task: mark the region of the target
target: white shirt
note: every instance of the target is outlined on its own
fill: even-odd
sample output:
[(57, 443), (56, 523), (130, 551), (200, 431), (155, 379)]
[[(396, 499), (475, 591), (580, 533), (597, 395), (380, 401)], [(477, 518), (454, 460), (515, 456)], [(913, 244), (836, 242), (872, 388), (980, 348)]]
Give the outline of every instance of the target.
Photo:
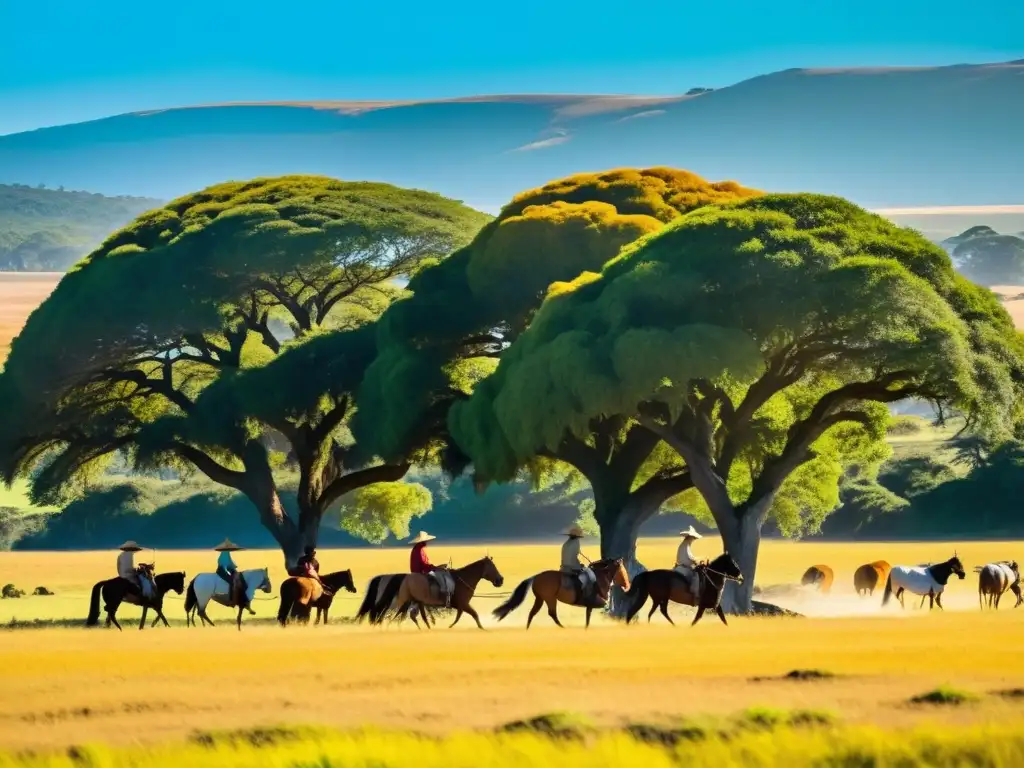
[(117, 562), (117, 572), (120, 577), (134, 582), (136, 577), (136, 571), (134, 561), (134, 553), (130, 551), (123, 551), (118, 555)]
[(684, 566), (692, 569), (696, 563), (691, 548), (691, 543), (696, 540), (689, 536), (684, 538), (677, 551), (676, 562), (676, 566)]
[(576, 569), (580, 568), (580, 562), (579, 558), (581, 550), (581, 546), (580, 539), (570, 536), (562, 546), (561, 553), (561, 567), (564, 569)]

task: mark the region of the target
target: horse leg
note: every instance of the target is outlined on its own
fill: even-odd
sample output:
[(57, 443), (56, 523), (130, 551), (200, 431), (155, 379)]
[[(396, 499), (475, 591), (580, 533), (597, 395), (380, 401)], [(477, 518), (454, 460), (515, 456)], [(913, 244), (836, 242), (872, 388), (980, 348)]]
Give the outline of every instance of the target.
[(586, 611), (585, 628), (589, 628), (590, 624), (592, 611), (592, 607), (587, 606)]
[(939, 593), (935, 595), (935, 602), (937, 605), (939, 609), (944, 611), (944, 607), (942, 605), (941, 599), (942, 593)]
[(672, 626), (675, 626), (673, 621), (670, 616), (668, 612), (668, 600), (667, 598), (661, 602), (660, 607), (660, 612)]
[(699, 607), (695, 617), (691, 625), (692, 626), (696, 624), (702, 617), (705, 611), (705, 607)]
[(148, 610), (148, 606), (143, 606), (142, 614), (139, 625), (139, 630), (143, 630), (145, 628), (146, 618)]
[(243, 610), (243, 606), (239, 606), (237, 616), (237, 620), (236, 620), (238, 631), (241, 631), (241, 623)]
[(1002, 593), (998, 593), (994, 598), (994, 607), (997, 611), (999, 607), (1000, 598), (1001, 600)]
[(559, 619), (557, 613), (557, 599), (548, 601), (548, 611), (549, 615), (556, 625), (561, 628), (564, 628)]
[(202, 621), (204, 626), (208, 624), (211, 627), (215, 626), (211, 619), (208, 616), (204, 606), (204, 608), (198, 610), (198, 613)]
[(479, 629), (483, 630), (484, 628), (480, 620), (479, 616), (473, 607), (467, 604), (463, 610), (472, 617), (475, 621)]
[(529, 613), (526, 628), (529, 629), (534, 618), (539, 612), (544, 602), (542, 598), (538, 596), (535, 596), (535, 602)]
[(658, 603), (656, 600), (652, 602), (652, 606), (649, 613), (648, 618), (648, 623), (650, 623), (653, 616), (658, 608)]
[(457, 614), (455, 619), (449, 627), (449, 628), (453, 628), (457, 624), (461, 618), (463, 614), (463, 609), (457, 609)]
[(717, 614), (724, 625), (728, 626), (728, 622), (727, 622), (725, 613), (720, 605), (715, 608)]
[[(323, 623), (325, 627), (328, 623), (329, 606), (322, 609), (323, 613)], [(318, 618), (319, 620), (319, 613)]]

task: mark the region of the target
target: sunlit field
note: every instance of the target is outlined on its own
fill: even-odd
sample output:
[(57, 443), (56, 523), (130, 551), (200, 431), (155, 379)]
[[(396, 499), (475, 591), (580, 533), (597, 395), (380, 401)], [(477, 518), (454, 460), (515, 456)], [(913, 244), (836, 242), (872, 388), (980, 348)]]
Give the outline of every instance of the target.
[[(0, 748), (21, 749), (92, 743), (176, 742), (198, 731), (278, 726), (381, 727), (437, 735), (487, 728), (549, 712), (572, 712), (602, 726), (641, 722), (678, 723), (680, 718), (733, 718), (751, 708), (768, 707), (781, 711), (812, 710), (844, 726), (870, 725), (885, 729), (923, 726), (1004, 724), (1024, 714), (1024, 700), (993, 693), (1024, 686), (1024, 610), (1013, 610), (1010, 597), (997, 614), (978, 611), (974, 565), (1019, 555), (1022, 544), (977, 542), (956, 547), (970, 574), (950, 584), (944, 613), (880, 606), (881, 594), (862, 600), (853, 595), (852, 572), (858, 564), (882, 557), (895, 564), (937, 561), (953, 554), (948, 544), (833, 544), (765, 542), (758, 580), (774, 601), (804, 614), (805, 618), (731, 618), (727, 628), (711, 616), (692, 629), (681, 610), (674, 628), (662, 620), (625, 627), (605, 619), (584, 631), (581, 610), (563, 607), (560, 615), (574, 626), (559, 631), (542, 615), (527, 633), (524, 608), (482, 632), (467, 621), (449, 632), (442, 619), (435, 631), (393, 626), (372, 629), (342, 622), (355, 612), (361, 594), (336, 602), (331, 627), (277, 627), (275, 598), (255, 603), (258, 616), (236, 632), (227, 609), (210, 608), (216, 629), (185, 629), (180, 598), (166, 601), (173, 627), (137, 631), (138, 608), (122, 608), (125, 631), (63, 627), (24, 628), (23, 621), (85, 618), (90, 584), (111, 574), (116, 553), (16, 553), (0, 555), (0, 579), (27, 590), (44, 584), (57, 595), (0, 601), (0, 621), (12, 628), (0, 633)], [(550, 544), (446, 547), (436, 541), (432, 559), (460, 564), (490, 552), (507, 581), (501, 591), (483, 584), (475, 604), (484, 615), (524, 576), (557, 563), (558, 541)], [(373, 574), (406, 569), (406, 549), (323, 551), (324, 570), (352, 567), (361, 588)], [(214, 553), (157, 552), (158, 570), (211, 570)], [(795, 587), (805, 567), (825, 562), (837, 573), (832, 594), (825, 596)], [(958, 706), (911, 704), (910, 698), (945, 684), (973, 698)], [(641, 541), (640, 556), (649, 567), (671, 564), (676, 540)], [(237, 555), (242, 568), (270, 566), (275, 593), (282, 574), (278, 552), (248, 551)], [(384, 740), (357, 765), (401, 765)], [(832, 676), (819, 680), (777, 679), (796, 669), (814, 669)], [(710, 537), (697, 543), (698, 556), (715, 555), (719, 544)], [(335, 743), (337, 765), (352, 765)], [(155, 764), (127, 752), (116, 758)], [(446, 748), (430, 742), (437, 761)]]
[(6, 357), (11, 340), (19, 333), (28, 316), (52, 291), (61, 277), (61, 273), (26, 273), (0, 272), (0, 365)]

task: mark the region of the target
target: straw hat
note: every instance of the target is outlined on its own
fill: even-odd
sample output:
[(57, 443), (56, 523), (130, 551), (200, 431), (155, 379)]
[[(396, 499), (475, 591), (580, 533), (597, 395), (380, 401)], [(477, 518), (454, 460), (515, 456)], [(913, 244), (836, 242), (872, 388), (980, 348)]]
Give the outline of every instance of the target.
[(409, 543), (416, 544), (428, 542), (437, 538), (421, 530), (415, 538), (411, 539)]
[(564, 532), (564, 536), (565, 535), (572, 538), (583, 538), (585, 534), (581, 527), (577, 526), (572, 526)]
[(697, 532), (691, 524), (686, 530), (680, 531), (679, 536), (686, 537), (698, 539), (704, 537), (698, 532)]
[(129, 540), (119, 547), (120, 551), (137, 552), (142, 551), (142, 547), (132, 540)]
[(243, 548), (231, 542), (229, 538), (225, 538), (225, 539), (221, 544), (214, 548), (214, 551), (229, 551), (227, 552), (235, 551), (239, 551), (243, 549)]

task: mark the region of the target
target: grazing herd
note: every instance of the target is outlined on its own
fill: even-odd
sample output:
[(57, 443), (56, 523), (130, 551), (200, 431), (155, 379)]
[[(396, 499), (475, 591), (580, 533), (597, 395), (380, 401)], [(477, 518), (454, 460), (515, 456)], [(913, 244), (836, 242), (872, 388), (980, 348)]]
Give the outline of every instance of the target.
[[(955, 555), (942, 563), (930, 563), (913, 566), (892, 566), (886, 561), (880, 560), (862, 565), (855, 570), (853, 579), (856, 593), (861, 597), (871, 597), (877, 589), (884, 586), (882, 605), (886, 605), (894, 596), (904, 608), (904, 595), (908, 593), (922, 597), (921, 606), (928, 600), (930, 609), (936, 606), (942, 609), (942, 596), (949, 581), (955, 574), (961, 581), (967, 576), (961, 560)], [(998, 609), (1003, 594), (1010, 592), (1016, 596), (1015, 608), (1024, 603), (1018, 563), (1012, 559), (990, 563), (973, 568), (979, 579), (978, 584), (979, 606), (983, 609)], [(813, 587), (823, 594), (830, 593), (834, 578), (834, 571), (828, 565), (816, 564), (807, 569), (801, 579), (801, 586)]]

